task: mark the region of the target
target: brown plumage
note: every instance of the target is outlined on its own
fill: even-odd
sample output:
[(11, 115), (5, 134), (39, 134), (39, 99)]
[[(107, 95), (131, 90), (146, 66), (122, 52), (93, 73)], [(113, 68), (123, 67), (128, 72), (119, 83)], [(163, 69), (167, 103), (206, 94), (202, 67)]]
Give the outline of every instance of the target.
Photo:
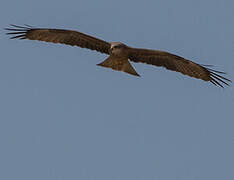
[(6, 34), (15, 34), (16, 36), (10, 38), (13, 39), (17, 38), (22, 39), (26, 39), (43, 41), (55, 43), (59, 43), (74, 46), (78, 46), (82, 48), (87, 48), (93, 50), (95, 50), (99, 52), (108, 54), (110, 52), (108, 52), (110, 48), (110, 43), (104, 41), (85, 34), (75, 31), (70, 30), (54, 29), (33, 28), (29, 26), (21, 27), (22, 26), (10, 25), (15, 28), (6, 28), (6, 30), (14, 31)]
[(13, 25), (11, 25), (11, 28), (7, 28), (5, 29), (11, 32), (6, 33), (10, 35), (16, 35), (10, 38), (13, 39), (17, 38), (22, 39), (26, 39), (44, 41), (48, 42), (65, 44), (73, 46), (78, 46), (82, 48), (86, 48), (110, 55), (107, 59), (98, 65), (101, 66), (111, 68), (115, 70), (121, 71), (137, 76), (139, 76), (131, 65), (128, 60), (135, 62), (139, 62), (157, 66), (161, 66), (173, 71), (181, 72), (182, 74), (186, 75), (206, 81), (209, 81), (214, 84), (218, 86), (223, 87), (222, 83), (226, 85), (232, 81), (220, 75), (226, 73), (218, 71), (209, 68), (209, 66), (204, 65), (200, 65), (193, 62), (184, 58), (164, 51), (144, 49), (132, 48), (123, 44), (119, 42), (107, 42), (85, 34), (75, 31), (59, 29), (54, 29), (34, 28), (30, 26), (26, 25), (25, 27)]

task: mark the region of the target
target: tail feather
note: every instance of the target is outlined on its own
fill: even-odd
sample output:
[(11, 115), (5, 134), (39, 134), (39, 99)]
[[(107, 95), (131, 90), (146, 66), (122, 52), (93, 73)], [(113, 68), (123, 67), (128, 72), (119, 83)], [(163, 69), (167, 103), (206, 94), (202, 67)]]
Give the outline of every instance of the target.
[(129, 59), (119, 59), (115, 57), (109, 56), (107, 59), (102, 62), (96, 65), (104, 67), (111, 68), (114, 70), (121, 71), (128, 73), (132, 75), (139, 76), (139, 75), (132, 66), (128, 60)]

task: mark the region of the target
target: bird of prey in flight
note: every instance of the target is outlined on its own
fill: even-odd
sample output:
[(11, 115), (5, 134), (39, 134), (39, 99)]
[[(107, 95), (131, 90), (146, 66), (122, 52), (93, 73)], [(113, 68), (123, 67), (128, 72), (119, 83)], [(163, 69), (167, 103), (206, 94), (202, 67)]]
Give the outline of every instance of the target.
[(57, 29), (36, 28), (26, 25), (23, 27), (21, 26), (11, 25), (11, 27), (4, 29), (10, 31), (6, 34), (13, 35), (11, 39), (19, 38), (20, 39), (24, 39), (44, 41), (54, 43), (59, 43), (74, 46), (78, 46), (82, 48), (86, 48), (97, 51), (101, 53), (109, 54), (109, 57), (102, 62), (96, 65), (104, 67), (111, 68), (114, 70), (121, 71), (128, 73), (132, 75), (139, 76), (128, 60), (138, 63), (144, 63), (156, 66), (160, 66), (164, 67), (169, 70), (176, 71), (189, 76), (206, 81), (210, 82), (217, 86), (223, 87), (223, 84), (227, 85), (232, 81), (222, 76), (224, 72), (217, 71), (213, 69), (211, 69), (209, 65), (201, 65), (189, 60), (184, 58), (167, 52), (156, 50), (133, 48), (124, 44), (120, 42), (107, 42), (102, 40), (83, 33), (71, 30)]

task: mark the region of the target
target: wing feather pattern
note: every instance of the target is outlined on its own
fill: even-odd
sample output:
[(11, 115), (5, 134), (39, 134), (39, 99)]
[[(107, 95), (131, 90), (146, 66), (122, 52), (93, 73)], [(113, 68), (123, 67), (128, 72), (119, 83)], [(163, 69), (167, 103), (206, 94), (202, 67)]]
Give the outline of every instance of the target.
[(10, 28), (6, 28), (6, 30), (11, 31), (6, 34), (10, 35), (14, 35), (10, 38), (13, 39), (17, 39), (15, 38), (21, 39), (25, 39), (36, 40), (55, 43), (59, 43), (74, 46), (78, 46), (82, 48), (87, 48), (93, 50), (95, 50), (99, 52), (109, 54), (110, 45), (111, 44), (107, 42), (85, 34), (80, 32), (70, 30), (56, 29), (35, 28), (32, 27), (28, 25), (22, 26), (11, 25), (11, 27)]
[(144, 63), (152, 65), (165, 67), (167, 69), (174, 71), (179, 72), (185, 75), (196, 78), (201, 79), (205, 81), (209, 81), (217, 86), (224, 87), (223, 84), (228, 85), (230, 85), (227, 83), (232, 81), (220, 75), (221, 74), (225, 74), (225, 73), (208, 68), (209, 66), (204, 65), (200, 65), (184, 58), (167, 52), (155, 50), (142, 49), (134, 48), (129, 48), (129, 59), (134, 62), (137, 62)]

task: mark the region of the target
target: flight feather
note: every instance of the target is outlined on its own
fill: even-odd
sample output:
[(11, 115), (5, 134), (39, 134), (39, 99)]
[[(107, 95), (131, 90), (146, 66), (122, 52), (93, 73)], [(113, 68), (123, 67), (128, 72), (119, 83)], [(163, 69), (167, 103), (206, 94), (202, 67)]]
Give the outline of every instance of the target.
[(82, 33), (77, 31), (68, 30), (60, 29), (54, 29), (38, 28), (34, 28), (26, 26), (25, 27), (13, 25), (10, 25), (13, 27), (5, 29), (11, 31), (11, 32), (6, 33), (10, 35), (16, 35), (10, 38), (13, 39), (17, 38), (22, 39), (26, 39), (43, 41), (48, 42), (64, 44), (74, 46), (78, 46), (82, 48), (87, 48), (93, 50), (95, 50), (99, 52), (109, 54), (110, 45), (111, 44), (107, 42), (97, 38)]

